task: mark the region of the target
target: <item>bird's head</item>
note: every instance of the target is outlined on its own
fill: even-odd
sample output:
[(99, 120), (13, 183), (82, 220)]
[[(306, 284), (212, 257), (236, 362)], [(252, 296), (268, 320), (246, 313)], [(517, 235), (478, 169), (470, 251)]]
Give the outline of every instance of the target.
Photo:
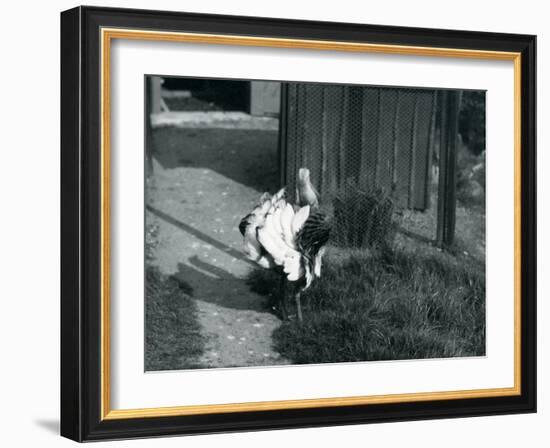
[(298, 172), (298, 176), (299, 182), (304, 183), (309, 183), (310, 181), (310, 172), (308, 168), (300, 168)]

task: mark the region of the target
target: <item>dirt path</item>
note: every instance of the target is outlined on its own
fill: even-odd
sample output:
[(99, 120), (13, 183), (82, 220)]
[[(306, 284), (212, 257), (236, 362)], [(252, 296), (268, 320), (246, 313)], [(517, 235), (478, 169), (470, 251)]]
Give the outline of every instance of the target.
[(156, 250), (156, 257), (160, 270), (167, 275), (175, 275), (179, 281), (190, 286), (199, 311), (199, 318), (207, 339), (207, 345), (204, 355), (199, 361), (203, 367), (257, 366), (289, 363), (272, 348), (272, 333), (280, 324), (280, 320), (268, 310), (267, 299), (252, 292), (244, 280), (254, 266), (243, 257), (241, 250), (241, 237), (237, 228), (239, 221), (248, 211), (259, 195), (257, 190), (229, 178), (210, 168), (183, 166), (166, 168), (155, 164), (155, 183), (150, 192), (150, 205), (147, 212), (159, 224), (159, 244)]

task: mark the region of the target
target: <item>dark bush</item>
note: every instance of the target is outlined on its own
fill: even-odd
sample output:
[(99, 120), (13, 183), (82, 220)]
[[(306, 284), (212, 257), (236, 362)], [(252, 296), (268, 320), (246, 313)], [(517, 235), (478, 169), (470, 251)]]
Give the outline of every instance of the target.
[(333, 200), (334, 212), (334, 224), (331, 239), (336, 245), (347, 247), (382, 247), (391, 246), (397, 227), (394, 202), (392, 198), (381, 189), (377, 189), (370, 191), (361, 190), (353, 185), (348, 185), (337, 193)]
[(478, 155), (485, 149), (485, 91), (463, 91), (459, 116), (459, 131), (465, 144), (473, 154)]

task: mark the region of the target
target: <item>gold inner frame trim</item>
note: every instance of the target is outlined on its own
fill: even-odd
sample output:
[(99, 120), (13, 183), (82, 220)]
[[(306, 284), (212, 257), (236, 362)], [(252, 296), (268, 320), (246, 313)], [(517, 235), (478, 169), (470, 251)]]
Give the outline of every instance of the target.
[[(521, 53), (449, 48), (427, 47), (314, 40), (254, 37), (250, 36), (165, 32), (133, 29), (101, 28), (101, 35), (101, 233), (101, 380), (101, 420), (193, 415), (237, 412), (295, 409), (390, 403), (511, 396), (521, 394), (521, 172)], [(514, 65), (514, 271), (514, 387), (499, 388), (378, 395), (237, 403), (130, 409), (111, 409), (110, 326), (110, 145), (110, 49), (112, 39), (121, 39), (226, 45), (375, 53), (421, 56), (444, 57), (513, 61)]]

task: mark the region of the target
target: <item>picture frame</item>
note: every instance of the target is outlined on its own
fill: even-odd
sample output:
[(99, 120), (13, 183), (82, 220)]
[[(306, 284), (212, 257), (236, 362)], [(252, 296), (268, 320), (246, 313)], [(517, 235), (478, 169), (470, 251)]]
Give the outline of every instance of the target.
[[(77, 441), (150, 437), (157, 436), (306, 427), (536, 412), (536, 37), (527, 35), (320, 22), (91, 7), (78, 7), (61, 13), (61, 381), (61, 435)], [(514, 299), (513, 386), (467, 390), (335, 397), (194, 405), (119, 409), (111, 408), (111, 284), (116, 281), (110, 270), (110, 249), (116, 236), (111, 231), (112, 203), (109, 190), (112, 184), (111, 157), (111, 44), (116, 40), (128, 40), (222, 46), (228, 45), (260, 51), (266, 48), (359, 54), (401, 55), (415, 57), (438, 57), (470, 60), (507, 61), (513, 63), (514, 81), (509, 93), (514, 97), (514, 218), (514, 241), (507, 242), (514, 247)]]

